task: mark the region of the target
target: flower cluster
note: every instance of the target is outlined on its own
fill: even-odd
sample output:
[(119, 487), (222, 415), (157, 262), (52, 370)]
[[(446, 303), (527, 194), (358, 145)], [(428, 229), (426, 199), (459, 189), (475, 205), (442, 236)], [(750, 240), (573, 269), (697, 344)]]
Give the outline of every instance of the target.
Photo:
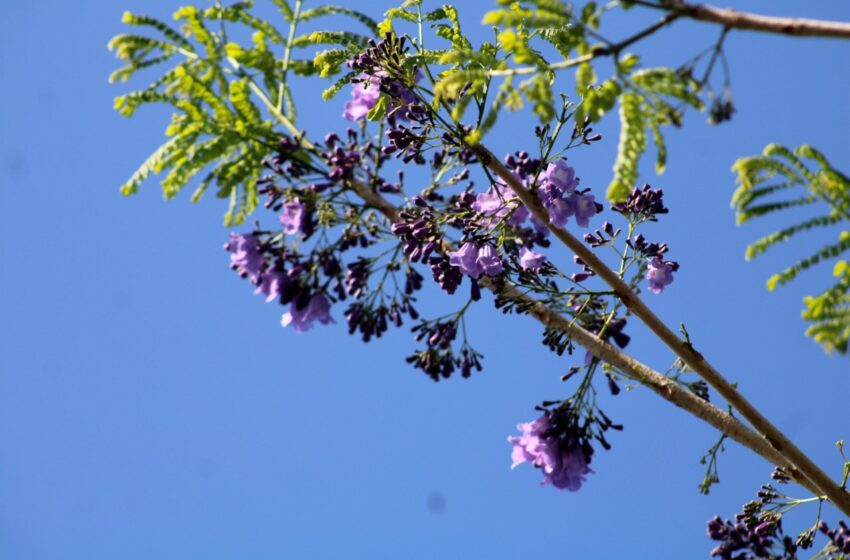
[(290, 310), (282, 315), (281, 324), (284, 327), (291, 325), (296, 332), (304, 332), (309, 331), (315, 321), (325, 324), (333, 322), (330, 312), (330, 302), (324, 294), (318, 293), (308, 298), (300, 298), (293, 303)]
[(542, 176), (542, 183), (538, 189), (538, 194), (544, 206), (548, 211), (550, 223), (557, 227), (564, 227), (570, 217), (574, 217), (579, 227), (588, 227), (590, 218), (602, 211), (602, 205), (596, 202), (593, 194), (587, 194), (588, 190), (578, 191), (579, 180), (576, 178), (574, 169), (566, 164), (565, 160), (558, 160), (549, 164)]
[[(588, 414), (582, 419), (580, 409), (570, 400), (563, 402), (548, 402), (539, 408), (544, 413), (534, 421), (518, 424), (517, 429), (521, 431), (521, 436), (508, 436), (508, 442), (513, 445), (512, 460), (512, 468), (528, 461), (543, 472), (542, 485), (551, 485), (562, 490), (577, 491), (593, 471), (589, 467), (594, 451), (589, 441), (593, 438), (600, 442), (607, 450), (610, 446), (603, 435), (609, 429), (621, 430), (622, 426), (615, 424), (600, 411)], [(554, 404), (554, 408), (546, 408)]]
[(439, 321), (422, 321), (411, 329), (417, 341), (425, 340), (427, 346), (425, 350), (415, 352), (406, 358), (407, 362), (424, 372), (435, 381), (449, 377), (456, 369), (460, 369), (462, 377), (467, 378), (471, 376), (472, 370), (481, 371), (482, 367), (481, 360), (484, 356), (476, 352), (465, 340), (458, 353), (453, 352), (452, 345), (457, 336), (459, 316), (449, 320)]
[(674, 261), (664, 261), (663, 256), (669, 249), (666, 243), (648, 243), (642, 234), (638, 234), (632, 240), (627, 240), (627, 244), (637, 253), (643, 256), (646, 260), (647, 272), (646, 277), (648, 281), (650, 291), (656, 294), (660, 294), (666, 286), (670, 285), (673, 281), (673, 273), (679, 269), (679, 264)]
[(711, 551), (711, 556), (720, 558), (724, 560), (739, 560), (785, 558), (790, 559), (796, 558), (797, 545), (791, 537), (782, 534), (781, 519), (766, 518), (762, 521), (745, 514), (737, 514), (735, 522), (724, 520), (716, 516), (709, 521), (707, 532), (710, 538), (721, 543)]
[(663, 191), (660, 189), (652, 189), (650, 185), (646, 184), (641, 188), (634, 188), (629, 197), (626, 201), (612, 205), (612, 210), (620, 213), (636, 222), (651, 221), (657, 221), (658, 214), (667, 214), (668, 210), (663, 203)]
[(496, 250), (492, 245), (488, 244), (480, 246), (472, 242), (465, 242), (458, 251), (448, 252), (449, 260), (449, 264), (457, 268), (462, 272), (473, 279), (477, 279), (483, 274), (489, 276), (496, 276), (503, 270), (503, 263)]
[(558, 430), (553, 421), (554, 413), (546, 411), (542, 416), (531, 422), (518, 424), (517, 428), (522, 432), (521, 436), (511, 436), (507, 439), (513, 446), (512, 458), (513, 462), (511, 469), (525, 462), (530, 462), (536, 467), (541, 469), (544, 476), (543, 485), (551, 484), (561, 490), (577, 491), (585, 481), (588, 474), (593, 473), (589, 466), (593, 450), (588, 446), (582, 446), (578, 435), (567, 430)]
[(326, 324), (333, 321), (330, 315), (330, 303), (326, 295), (320, 291), (312, 290), (304, 284), (302, 276), (305, 268), (297, 253), (287, 253), (276, 250), (271, 243), (262, 243), (256, 234), (245, 234), (231, 233), (229, 240), (224, 249), (230, 251), (231, 267), (243, 277), (250, 279), (256, 286), (255, 293), (266, 295), (266, 302), (277, 301), (282, 304), (291, 304), (289, 311), (283, 314), (281, 324), (285, 327), (291, 325), (296, 332), (309, 331), (315, 321)]
[[(712, 540), (721, 542), (712, 550), (711, 555), (725, 560), (752, 559), (796, 559), (799, 549), (809, 549), (813, 544), (815, 535), (813, 527), (800, 533), (796, 539), (782, 533), (782, 513), (802, 501), (787, 497), (769, 484), (763, 484), (758, 494), (758, 499), (745, 504), (741, 513), (736, 514), (734, 521), (724, 520), (716, 516), (709, 521), (707, 533)], [(817, 527), (831, 540), (817, 556), (819, 558), (844, 558), (840, 554), (850, 552), (850, 532), (844, 523), (840, 522), (841, 529), (830, 531), (825, 523), (820, 522)], [(780, 483), (785, 480), (785, 476), (779, 476)]]

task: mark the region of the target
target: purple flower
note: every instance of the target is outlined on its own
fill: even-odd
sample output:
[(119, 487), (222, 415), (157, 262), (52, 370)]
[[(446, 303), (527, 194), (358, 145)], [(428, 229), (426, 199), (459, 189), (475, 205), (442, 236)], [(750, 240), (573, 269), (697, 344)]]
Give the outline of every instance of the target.
[(547, 258), (542, 254), (533, 251), (523, 246), (520, 251), (520, 265), (523, 270), (539, 270)]
[(471, 208), (480, 214), (492, 218), (483, 221), (484, 225), (495, 225), (502, 218), (511, 214), (506, 223), (511, 226), (518, 227), (529, 217), (529, 210), (519, 202), (516, 195), (507, 186), (500, 184), (495, 184), (484, 193), (478, 194)]
[(284, 204), (282, 213), (279, 217), (280, 222), (283, 226), (284, 233), (291, 235), (303, 229), (303, 223), (305, 211), (305, 206), (299, 199)]
[(586, 475), (592, 472), (588, 465), (587, 456), (576, 440), (568, 435), (565, 439), (555, 432), (550, 421), (550, 412), (545, 412), (542, 416), (533, 422), (520, 424), (516, 427), (523, 433), (520, 437), (512, 436), (507, 439), (514, 446), (512, 451), (513, 468), (525, 462), (530, 462), (544, 472), (543, 485), (551, 484), (557, 488), (572, 491), (578, 490), (585, 480)]
[(323, 324), (334, 322), (329, 312), (330, 310), (330, 302), (324, 294), (315, 294), (311, 298), (305, 308), (299, 309), (297, 301), (293, 302), (291, 306), (290, 311), (282, 315), (281, 324), (284, 327), (292, 325), (295, 331), (300, 333), (308, 331), (313, 325), (313, 321), (318, 321)]
[(593, 216), (599, 212), (599, 208), (596, 204), (594, 195), (590, 194), (584, 195), (574, 194), (569, 197), (573, 202), (575, 210), (575, 216), (577, 224), (581, 227), (588, 227), (589, 223), (589, 218)]
[(661, 294), (665, 287), (669, 285), (673, 282), (673, 273), (675, 266), (670, 262), (663, 261), (659, 255), (649, 260), (647, 274), (647, 279), (649, 283), (649, 288), (654, 294)]
[(550, 188), (554, 187), (558, 194), (571, 193), (577, 188), (578, 182), (575, 176), (575, 170), (571, 167), (567, 165), (565, 160), (558, 160), (548, 165), (545, 174), (546, 183)]
[(576, 214), (576, 207), (574, 198), (572, 196), (566, 199), (561, 198), (555, 199), (550, 203), (548, 210), (550, 223), (554, 226), (561, 228), (565, 226), (569, 217)]
[(364, 80), (354, 84), (351, 95), (352, 99), (345, 103), (344, 111), (342, 116), (348, 120), (353, 121), (365, 118), (368, 112), (376, 105), (380, 95), (379, 80), (376, 78), (371, 78), (364, 74), (360, 74), (359, 78)]
[(484, 273), (489, 276), (493, 276), (501, 272), (503, 268), (503, 264), (501, 259), (493, 246), (488, 244), (480, 249), (477, 257), (476, 262)]
[(478, 261), (479, 254), (479, 250), (477, 246), (470, 242), (465, 242), (458, 251), (448, 252), (449, 260), (449, 264), (460, 269), (460, 271), (474, 279), (478, 278), (482, 272), (482, 268)]
[(259, 250), (259, 242), (253, 234), (244, 235), (232, 232), (229, 236), (229, 241), (224, 245), (225, 249), (231, 252), (231, 267), (244, 277), (249, 277), (252, 281), (256, 281), (263, 263), (263, 257)]
[(266, 297), (266, 302), (270, 302), (276, 299), (279, 299), (284, 289), (289, 284), (289, 278), (283, 271), (273, 270), (268, 270), (260, 275), (258, 281), (258, 285), (255, 291), (255, 294), (263, 293)]

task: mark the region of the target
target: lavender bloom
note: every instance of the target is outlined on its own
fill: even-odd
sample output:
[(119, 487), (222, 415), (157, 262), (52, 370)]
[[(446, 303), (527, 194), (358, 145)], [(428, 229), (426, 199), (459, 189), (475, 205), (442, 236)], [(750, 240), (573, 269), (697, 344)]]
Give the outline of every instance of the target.
[(232, 232), (229, 236), (229, 241), (225, 244), (224, 248), (231, 252), (231, 267), (244, 277), (249, 277), (252, 281), (256, 281), (263, 263), (263, 258), (259, 250), (259, 244), (256, 238), (253, 234), (244, 235)]
[(576, 205), (572, 195), (567, 199), (558, 198), (553, 200), (548, 208), (549, 220), (553, 226), (561, 228), (565, 226), (569, 217), (576, 214)]
[(258, 285), (255, 291), (255, 294), (263, 293), (266, 297), (266, 302), (270, 302), (281, 297), (282, 292), (289, 283), (289, 278), (285, 272), (276, 270), (268, 270), (260, 275), (258, 281)]
[(449, 264), (460, 269), (460, 271), (474, 279), (478, 278), (483, 270), (478, 261), (479, 255), (479, 248), (471, 242), (465, 242), (458, 251), (448, 252), (449, 260)]
[(360, 74), (360, 77), (363, 81), (354, 84), (351, 95), (352, 99), (345, 103), (344, 111), (342, 116), (347, 120), (354, 121), (365, 118), (369, 111), (376, 105), (380, 95), (379, 80), (374, 78), (370, 78), (365, 74)]
[(516, 427), (523, 433), (520, 437), (512, 436), (507, 439), (514, 446), (512, 454), (513, 463), (511, 469), (527, 461), (544, 471), (544, 479), (542, 485), (550, 484), (562, 490), (577, 491), (585, 480), (586, 475), (592, 472), (588, 466), (587, 457), (581, 446), (572, 438), (568, 437), (566, 441), (561, 438), (559, 434), (555, 433), (550, 422), (550, 412), (545, 412), (542, 416), (533, 422), (520, 424)]
[(503, 268), (503, 264), (501, 259), (495, 249), (490, 245), (486, 245), (479, 250), (479, 251), (476, 263), (486, 275), (493, 276), (501, 272)]
[(549, 164), (545, 172), (545, 176), (546, 184), (560, 195), (567, 193), (572, 193), (578, 187), (578, 181), (575, 176), (575, 170), (571, 167), (567, 165), (565, 160), (560, 160)]
[(473, 210), (485, 216), (491, 217), (491, 220), (484, 220), (484, 225), (493, 225), (504, 217), (510, 215), (506, 223), (511, 226), (518, 227), (529, 217), (529, 210), (519, 202), (516, 195), (506, 185), (495, 184), (484, 193), (479, 193), (472, 205)]
[(305, 205), (298, 199), (284, 204), (282, 213), (279, 218), (282, 225), (284, 233), (291, 235), (303, 229), (303, 223), (305, 211)]
[(647, 279), (649, 283), (649, 288), (654, 294), (661, 294), (665, 287), (669, 285), (673, 282), (673, 276), (674, 266), (672, 263), (663, 261), (659, 255), (649, 260), (647, 274)]
[(523, 246), (520, 251), (520, 265), (523, 270), (539, 270), (547, 258), (542, 254), (533, 251)]
[(595, 201), (595, 197), (591, 194), (583, 195), (573, 193), (569, 198), (573, 201), (575, 212), (576, 223), (581, 227), (588, 227), (589, 223), (589, 218), (600, 212), (600, 208)]
[(301, 309), (298, 308), (298, 302), (293, 302), (291, 306), (290, 311), (282, 315), (281, 324), (284, 327), (292, 325), (295, 331), (300, 333), (308, 331), (313, 325), (313, 321), (318, 321), (323, 324), (328, 324), (334, 321), (330, 315), (330, 303), (324, 294), (315, 294), (311, 298), (306, 306)]

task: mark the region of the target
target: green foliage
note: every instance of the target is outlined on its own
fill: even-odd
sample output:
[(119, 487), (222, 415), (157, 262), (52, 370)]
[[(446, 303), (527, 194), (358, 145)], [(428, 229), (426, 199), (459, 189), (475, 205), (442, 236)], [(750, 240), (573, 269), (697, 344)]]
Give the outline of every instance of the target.
[(606, 198), (610, 201), (620, 201), (626, 199), (637, 181), (638, 173), (638, 162), (640, 155), (646, 150), (645, 116), (642, 110), (641, 98), (637, 94), (629, 92), (620, 97), (620, 112), (621, 131), (616, 160), (614, 166), (614, 178), (606, 193)]
[[(633, 71), (637, 64), (637, 58), (627, 54), (617, 66), (625, 86), (629, 92), (620, 96), (620, 112), (621, 130), (617, 157), (614, 167), (614, 176), (606, 195), (609, 201), (623, 201), (637, 182), (639, 161), (647, 147), (647, 128), (651, 134), (656, 150), (655, 170), (659, 175), (665, 171), (667, 159), (667, 150), (662, 131), (663, 126), (670, 125), (679, 126), (683, 118), (681, 108), (687, 106), (700, 110), (704, 110), (704, 104), (699, 96), (699, 86), (692, 78), (668, 68), (651, 68)], [(604, 96), (604, 85), (597, 90), (589, 90), (585, 96), (585, 113), (593, 120), (597, 120), (609, 110), (611, 102), (621, 93), (612, 87)], [(629, 71), (628, 77), (622, 74)]]
[[(765, 216), (800, 207), (816, 207), (815, 216), (802, 217), (795, 223), (760, 238), (747, 247), (746, 256), (748, 260), (764, 253), (769, 249), (804, 232), (837, 226), (844, 228), (837, 233), (837, 241), (826, 245), (771, 277), (766, 284), (770, 291), (793, 280), (802, 272), (827, 259), (835, 258), (850, 250), (850, 179), (832, 167), (824, 156), (812, 147), (804, 145), (792, 151), (783, 146), (772, 144), (765, 148), (763, 155), (741, 158), (731, 168), (737, 173), (738, 187), (733, 196), (732, 204), (736, 211), (738, 224), (742, 224), (754, 218)], [(842, 261), (834, 269), (839, 281), (819, 296), (805, 298), (804, 319), (813, 323), (806, 332), (828, 351), (847, 352), (847, 340), (850, 333), (850, 310), (848, 306), (850, 279), (846, 262)]]
[(378, 24), (375, 20), (359, 11), (349, 8), (341, 6), (327, 5), (317, 7), (305, 10), (300, 14), (300, 21), (306, 21), (328, 15), (335, 15), (337, 14), (347, 16), (358, 21), (367, 27), (372, 35), (378, 35)]
[(839, 261), (834, 268), (834, 276), (838, 278), (837, 282), (823, 293), (817, 296), (809, 296), (804, 299), (805, 308), (802, 314), (803, 319), (811, 323), (805, 334), (811, 337), (829, 353), (835, 351), (846, 355), (848, 351), (848, 339), (850, 339), (850, 264), (846, 261)]
[[(165, 174), (161, 184), (165, 198), (173, 198), (199, 175), (205, 173), (191, 200), (198, 201), (210, 186), (216, 185), (216, 195), (231, 202), (224, 221), (229, 226), (243, 222), (257, 205), (256, 181), (263, 157), (275, 146), (279, 135), (275, 128), (282, 123), (292, 130), (295, 111), (286, 78), (286, 70), (298, 75), (331, 75), (338, 73), (342, 63), (365, 44), (367, 37), (355, 33), (339, 31), (316, 31), (288, 40), (270, 23), (251, 14), (249, 2), (240, 2), (226, 7), (218, 6), (202, 9), (192, 6), (181, 7), (173, 17), (182, 24), (179, 30), (154, 18), (125, 13), (121, 21), (129, 25), (148, 28), (158, 35), (151, 37), (133, 34), (117, 35), (108, 45), (126, 65), (112, 73), (110, 81), (126, 82), (139, 70), (168, 62), (176, 62), (148, 87), (116, 98), (115, 107), (123, 116), (131, 117), (142, 104), (166, 103), (175, 109), (165, 133), (169, 139), (149, 157), (120, 189), (124, 195), (133, 194), (152, 175)], [(355, 10), (337, 6), (321, 6), (298, 13), (298, 22), (333, 15), (351, 17), (365, 25), (372, 32), (377, 31), (377, 22)], [(246, 27), (252, 34), (249, 46), (227, 40), (224, 23)], [(313, 60), (290, 58), (291, 50), (326, 44), (340, 48), (318, 52)], [(273, 0), (286, 20), (295, 24), (296, 13), (286, 0)], [(335, 94), (348, 81), (344, 79), (331, 87), (326, 96)], [(279, 53), (283, 48), (288, 62), (286, 69), (274, 49)]]
[[(512, 1), (499, 1), (504, 7), (488, 12), (483, 23), (496, 26), (500, 48), (512, 57), (515, 64), (523, 66), (516, 72), (534, 75), (519, 86), (543, 123), (552, 118), (556, 111), (551, 87), (554, 71), (560, 68), (575, 67), (576, 91), (582, 100), (575, 108), (574, 118), (577, 123), (599, 121), (619, 103), (621, 128), (618, 154), (614, 166), (614, 177), (606, 193), (611, 202), (622, 201), (637, 183), (639, 162), (647, 148), (647, 136), (651, 135), (656, 151), (656, 173), (664, 173), (667, 161), (667, 151), (662, 129), (668, 125), (680, 126), (684, 108), (704, 109), (700, 85), (689, 74), (669, 68), (639, 69), (639, 59), (635, 54), (621, 53), (612, 44), (594, 45), (587, 40), (600, 25), (600, 18), (605, 10), (593, 2), (586, 2), (579, 14), (574, 14), (570, 6), (558, 0)], [(595, 65), (598, 52), (614, 56), (615, 74), (600, 81)], [(533, 41), (538, 39), (554, 48), (564, 61), (549, 62), (544, 51), (536, 48)], [(512, 70), (497, 68), (497, 75), (509, 75)]]
[[(558, 0), (531, 0), (527, 2), (499, 2), (508, 5), (507, 9), (494, 10), (486, 13), (482, 21), (483, 25), (489, 25), (505, 27), (520, 27), (533, 29), (540, 28), (557, 28), (561, 26), (570, 24), (572, 20), (572, 11), (569, 5)], [(522, 4), (529, 4), (528, 8)]]

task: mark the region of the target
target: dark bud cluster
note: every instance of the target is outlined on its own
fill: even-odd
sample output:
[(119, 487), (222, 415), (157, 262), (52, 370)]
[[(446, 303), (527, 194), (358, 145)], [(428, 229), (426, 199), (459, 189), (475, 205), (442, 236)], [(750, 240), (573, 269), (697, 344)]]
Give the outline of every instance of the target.
[(579, 283), (584, 281), (591, 277), (596, 275), (595, 271), (592, 270), (581, 258), (576, 255), (574, 255), (573, 259), (576, 264), (582, 267), (582, 272), (572, 274), (571, 279), (575, 282)]
[(731, 120), (735, 111), (735, 107), (732, 100), (731, 90), (725, 89), (722, 95), (713, 99), (709, 112), (709, 116), (708, 123), (714, 125), (719, 124)]
[(765, 509), (769, 505), (774, 505), (779, 498), (786, 498), (769, 484), (764, 484), (758, 493), (758, 499), (745, 504), (741, 513), (736, 514), (734, 522), (716, 516), (708, 522), (707, 533), (712, 540), (720, 542), (711, 552), (711, 557), (719, 557), (724, 560), (779, 559), (793, 560), (797, 558), (798, 548), (808, 548), (813, 538), (810, 531), (803, 532), (796, 540), (782, 533), (781, 515)]
[(388, 73), (390, 77), (398, 79), (406, 76), (405, 61), (409, 47), (406, 43), (407, 39), (405, 36), (396, 36), (391, 32), (386, 32), (383, 39), (378, 42), (370, 38), (366, 50), (356, 55), (348, 61), (348, 66), (353, 70), (362, 72), (370, 76), (377, 76), (383, 73)]
[(460, 285), (463, 279), (463, 275), (459, 268), (451, 265), (445, 257), (438, 255), (430, 257), (429, 262), (431, 268), (433, 279), (446, 293), (450, 295), (454, 293)]
[(402, 250), (411, 262), (426, 261), (436, 251), (441, 248), (442, 237), (436, 223), (436, 218), (432, 208), (422, 197), (413, 197), (414, 207), (409, 208), (399, 214), (400, 221), (391, 226), (392, 233), (398, 237), (402, 243)]
[(286, 135), (282, 135), (278, 144), (277, 151), (261, 162), (263, 166), (273, 171), (279, 175), (284, 175), (293, 178), (298, 178), (310, 173), (312, 169), (309, 164), (309, 160), (302, 150), (301, 145), (301, 141), (303, 137), (303, 132), (300, 137), (296, 139)]
[(590, 410), (577, 408), (571, 400), (563, 401), (557, 401), (545, 402), (536, 409), (548, 412), (551, 432), (561, 439), (563, 445), (569, 448), (574, 446), (581, 449), (586, 466), (590, 464), (594, 453), (592, 443), (593, 439), (600, 443), (605, 450), (610, 450), (611, 446), (604, 435), (610, 430), (623, 431), (623, 425), (614, 423), (600, 408), (594, 407)]
[(727, 560), (782, 559), (796, 559), (797, 546), (794, 540), (782, 534), (781, 521), (777, 518), (766, 518), (762, 521), (756, 520), (744, 514), (737, 514), (735, 523), (729, 520), (724, 521), (716, 516), (708, 522), (708, 536), (713, 540), (721, 543), (711, 551), (711, 556)]
[(357, 301), (353, 303), (346, 309), (345, 314), (349, 334), (359, 333), (364, 342), (369, 342), (373, 337), (379, 338), (388, 330), (390, 325), (397, 327), (402, 326), (403, 322), (402, 316), (406, 314), (415, 320), (419, 315), (408, 298), (403, 298), (400, 303), (394, 299), (389, 305), (383, 304), (374, 306), (365, 301)]
[(593, 132), (593, 128), (589, 126), (592, 120), (586, 115), (582, 124), (575, 123), (572, 133), (572, 141), (581, 138), (581, 144), (589, 145), (594, 142), (600, 141), (602, 138), (601, 134)]
[(541, 171), (541, 163), (539, 159), (533, 158), (525, 151), (519, 151), (512, 155), (505, 156), (504, 162), (506, 167), (522, 179), (535, 176)]
[(382, 147), (382, 154), (387, 155), (396, 154), (405, 163), (413, 162), (419, 165), (425, 164), (426, 162), (423, 152), (427, 138), (427, 134), (431, 127), (429, 124), (408, 128), (401, 124), (397, 124), (387, 130), (386, 135), (390, 145)]
[(830, 541), (826, 548), (825, 552), (832, 554), (829, 556), (825, 556), (825, 558), (847, 558), (839, 555), (850, 555), (850, 529), (847, 524), (843, 521), (838, 522), (839, 527), (834, 529), (830, 530), (828, 526), (824, 521), (820, 521), (818, 525), (819, 531), (825, 535)]
[(452, 345), (457, 335), (457, 320), (445, 321), (429, 321), (425, 320), (413, 327), (411, 331), (415, 333), (415, 340), (426, 342), (426, 349), (415, 352), (406, 358), (406, 361), (424, 372), (435, 381), (450, 377), (454, 371), (460, 369), (462, 377), (467, 378), (471, 376), (472, 370), (482, 371), (481, 358), (484, 357), (464, 342), (458, 353), (453, 352)]
[(782, 467), (776, 466), (771, 474), (771, 478), (781, 484), (786, 484), (790, 482), (791, 478), (785, 470)]
[(626, 201), (614, 204), (611, 208), (615, 211), (638, 222), (649, 221), (657, 221), (657, 215), (662, 214), (667, 214), (668, 210), (663, 203), (663, 191), (660, 189), (652, 189), (647, 183), (640, 189), (636, 188), (632, 190), (629, 197)]
[[(546, 327), (543, 334), (543, 344), (549, 348), (549, 350), (560, 356), (566, 351), (572, 354), (574, 347), (571, 340), (567, 335), (565, 331), (550, 327)], [(575, 368), (570, 377), (577, 372), (579, 368)]]
[(606, 221), (603, 224), (602, 229), (596, 229), (593, 233), (589, 233), (584, 236), (584, 241), (592, 247), (597, 247), (611, 244), (621, 232), (619, 228), (615, 230), (614, 226), (610, 222)]
[(348, 129), (347, 143), (343, 143), (336, 134), (326, 135), (326, 150), (320, 154), (326, 164), (328, 169), (327, 179), (337, 184), (353, 178), (354, 170), (360, 167), (362, 161), (372, 150), (372, 144), (371, 139), (361, 146), (357, 134), (354, 130)]
[[(647, 258), (661, 257), (670, 250), (666, 243), (649, 243), (642, 234), (637, 234), (632, 240), (626, 240), (626, 243), (634, 250)], [(679, 265), (675, 263), (671, 264), (675, 264), (674, 271), (678, 269)]]
[(443, 243), (441, 234), (436, 222), (436, 216), (433, 209), (427, 201), (417, 196), (412, 199), (413, 205), (399, 214), (400, 221), (391, 226), (391, 231), (402, 241), (402, 250), (411, 262), (421, 261), (430, 265), (434, 280), (447, 294), (453, 294), (462, 283), (463, 275), (459, 268), (450, 265), (448, 260), (440, 252)]

